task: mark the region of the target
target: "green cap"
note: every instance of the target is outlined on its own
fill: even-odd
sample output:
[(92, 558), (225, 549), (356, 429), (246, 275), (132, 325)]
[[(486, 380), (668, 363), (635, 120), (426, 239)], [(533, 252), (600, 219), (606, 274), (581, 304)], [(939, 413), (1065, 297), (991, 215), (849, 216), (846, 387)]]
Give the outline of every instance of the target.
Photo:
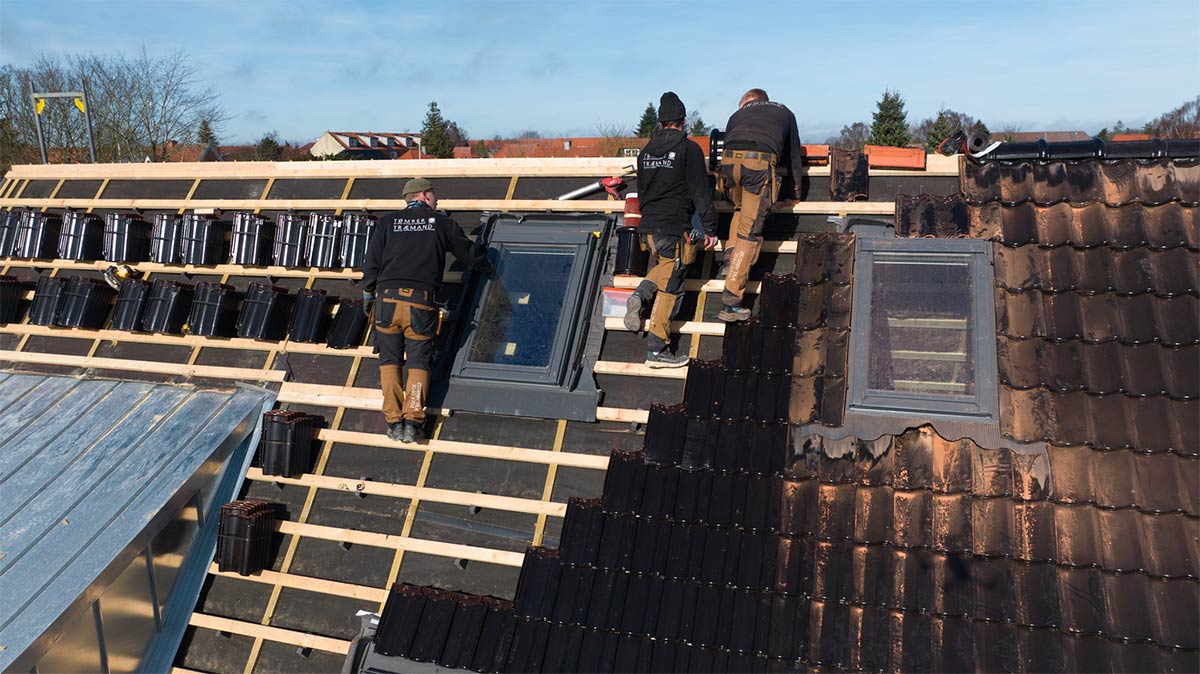
[(435, 189), (432, 184), (428, 179), (422, 178), (412, 178), (405, 184), (403, 194), (406, 197), (411, 194), (415, 194)]

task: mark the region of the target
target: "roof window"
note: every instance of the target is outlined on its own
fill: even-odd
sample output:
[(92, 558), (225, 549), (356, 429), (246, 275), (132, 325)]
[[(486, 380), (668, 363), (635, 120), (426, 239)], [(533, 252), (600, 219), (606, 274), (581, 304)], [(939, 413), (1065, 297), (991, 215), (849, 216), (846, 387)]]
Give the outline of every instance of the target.
[(597, 296), (606, 236), (612, 225), (611, 216), (545, 216), (524, 219), (492, 217), (486, 235), (495, 271), (490, 278), (474, 284), (464, 304), (468, 319), (461, 333), (444, 404), (451, 409), (536, 417), (594, 420), (598, 396), (589, 368), (584, 368), (582, 354)]
[(849, 404), (850, 411), (897, 415), (915, 414), (958, 417), (987, 422), (995, 420), (997, 404), (994, 299), (989, 243), (981, 240), (951, 239), (858, 239), (851, 338), (852, 359)]

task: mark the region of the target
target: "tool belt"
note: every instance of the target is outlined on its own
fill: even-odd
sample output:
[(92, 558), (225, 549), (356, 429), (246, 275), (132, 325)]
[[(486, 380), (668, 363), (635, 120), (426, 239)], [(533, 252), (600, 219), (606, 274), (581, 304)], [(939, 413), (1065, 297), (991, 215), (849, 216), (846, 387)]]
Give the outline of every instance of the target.
[(727, 150), (723, 151), (723, 158), (761, 159), (773, 164), (777, 162), (777, 156), (773, 153), (748, 150)]

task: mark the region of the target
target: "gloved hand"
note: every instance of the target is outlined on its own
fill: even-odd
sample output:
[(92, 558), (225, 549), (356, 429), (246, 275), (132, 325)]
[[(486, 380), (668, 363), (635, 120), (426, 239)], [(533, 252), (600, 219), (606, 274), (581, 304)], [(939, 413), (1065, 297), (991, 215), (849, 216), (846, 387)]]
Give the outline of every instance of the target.
[(363, 301), (362, 310), (365, 316), (370, 317), (371, 312), (375, 298), (375, 294), (372, 292), (362, 291), (362, 297)]

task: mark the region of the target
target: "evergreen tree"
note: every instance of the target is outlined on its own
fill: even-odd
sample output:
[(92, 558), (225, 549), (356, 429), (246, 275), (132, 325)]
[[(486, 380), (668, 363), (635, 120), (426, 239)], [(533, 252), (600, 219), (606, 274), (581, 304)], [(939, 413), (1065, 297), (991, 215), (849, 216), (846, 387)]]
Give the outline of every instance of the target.
[(945, 111), (940, 111), (930, 130), (928, 131), (924, 147), (928, 153), (936, 153), (940, 144), (946, 139), (953, 135), (960, 130), (950, 119), (945, 113)]
[(448, 158), (453, 157), (454, 144), (449, 132), (449, 124), (442, 115), (435, 100), (431, 101), (422, 128), (422, 146), (424, 154), (437, 158)]
[(1106, 126), (1098, 132), (1095, 137), (1106, 142), (1111, 141), (1112, 134)]
[(260, 161), (274, 161), (279, 159), (282, 147), (276, 132), (272, 132), (263, 136), (254, 146), (254, 159)]
[(985, 123), (980, 120), (976, 120), (974, 124), (972, 125), (971, 130), (980, 133), (991, 133)]
[(648, 138), (657, 127), (657, 113), (655, 108), (652, 103), (647, 105), (636, 128), (636, 133), (637, 137)]
[(877, 110), (873, 115), (869, 144), (885, 146), (904, 147), (910, 142), (911, 136), (904, 107), (904, 102), (899, 93), (886, 90), (877, 105)]
[(687, 122), (687, 133), (691, 136), (705, 136), (709, 135), (711, 131), (711, 127), (705, 123), (697, 111), (694, 111), (688, 115)]
[(477, 140), (472, 146), (472, 152), (474, 156), (481, 158), (486, 158), (490, 156), (490, 152), (487, 146), (483, 140)]
[(197, 132), (197, 142), (202, 145), (210, 145), (215, 149), (219, 144), (217, 136), (208, 119), (203, 119), (200, 123)]

